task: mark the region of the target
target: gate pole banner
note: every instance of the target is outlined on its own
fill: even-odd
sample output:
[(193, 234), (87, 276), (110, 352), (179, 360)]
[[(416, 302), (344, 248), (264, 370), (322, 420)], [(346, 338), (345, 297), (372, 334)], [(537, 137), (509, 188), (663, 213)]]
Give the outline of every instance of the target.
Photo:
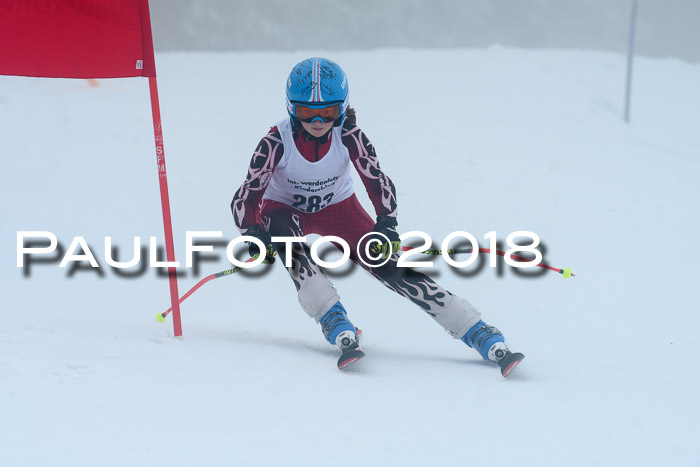
[[(0, 0), (0, 75), (27, 76), (31, 77), (92, 79), (97, 78), (148, 77), (151, 97), (157, 165), (168, 263), (174, 264), (175, 259), (160, 113), (156, 79), (156, 72), (148, 0)], [(175, 337), (182, 337), (176, 269), (168, 266), (174, 330)]]
[(152, 49), (152, 38), (144, 36), (145, 28), (142, 21), (149, 21), (148, 30), (150, 35), (150, 25), (147, 1), (137, 0), (1, 0), (0, 8), (0, 74), (21, 76), (67, 78), (108, 78), (146, 76), (155, 76), (155, 64), (146, 46), (150, 43)]

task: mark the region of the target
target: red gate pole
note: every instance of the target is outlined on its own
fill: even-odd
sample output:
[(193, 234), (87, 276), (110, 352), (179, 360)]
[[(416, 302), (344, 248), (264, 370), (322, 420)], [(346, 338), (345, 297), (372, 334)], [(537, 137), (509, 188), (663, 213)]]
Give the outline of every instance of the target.
[(179, 303), (179, 298), (172, 227), (166, 169), (158, 94), (156, 77), (154, 53), (148, 0), (140, 0), (141, 9), (142, 33), (144, 48), (144, 76), (148, 76), (152, 111), (157, 162), (166, 248), (166, 253), (172, 309), (174, 333), (175, 338), (182, 339), (182, 330)]
[(156, 77), (149, 77), (149, 85), (153, 118), (154, 132), (161, 201), (166, 247), (166, 256), (168, 264), (168, 271), (173, 318), (174, 336), (181, 339), (182, 337), (182, 329), (180, 316), (178, 284), (176, 272), (174, 247), (172, 227), (166, 169), (158, 95)]

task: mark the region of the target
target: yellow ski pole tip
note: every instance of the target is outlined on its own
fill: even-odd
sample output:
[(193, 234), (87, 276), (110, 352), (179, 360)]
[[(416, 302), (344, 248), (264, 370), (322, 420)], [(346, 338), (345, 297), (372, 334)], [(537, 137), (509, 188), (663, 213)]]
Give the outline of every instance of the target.
[(157, 313), (156, 317), (156, 321), (161, 322), (165, 322), (166, 320), (165, 315), (164, 317), (162, 313)]
[(562, 273), (564, 278), (570, 278), (572, 274), (571, 269), (569, 268), (565, 268)]

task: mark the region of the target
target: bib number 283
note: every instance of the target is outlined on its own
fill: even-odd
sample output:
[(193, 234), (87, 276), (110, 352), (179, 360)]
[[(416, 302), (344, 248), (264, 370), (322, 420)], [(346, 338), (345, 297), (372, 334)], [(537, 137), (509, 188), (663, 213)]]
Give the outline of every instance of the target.
[(313, 195), (308, 197), (300, 194), (295, 194), (293, 197), (295, 201), (291, 206), (300, 210), (305, 211), (308, 213), (316, 212), (324, 208), (329, 205), (333, 197), (334, 193), (330, 193), (322, 197), (317, 195)]

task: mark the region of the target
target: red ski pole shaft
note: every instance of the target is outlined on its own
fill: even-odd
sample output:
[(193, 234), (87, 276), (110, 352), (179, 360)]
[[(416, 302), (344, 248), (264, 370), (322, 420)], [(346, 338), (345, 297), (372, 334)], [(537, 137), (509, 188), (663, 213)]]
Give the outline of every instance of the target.
[[(238, 266), (237, 267), (219, 272), (214, 274), (209, 275), (202, 279), (185, 294), (180, 298), (178, 304), (180, 304), (186, 300), (190, 296), (202, 286), (206, 283), (214, 279), (225, 276), (234, 274), (238, 272), (244, 268)], [(163, 319), (172, 312), (172, 306), (165, 311), (158, 315)], [(245, 262), (251, 262), (256, 259), (252, 257)]]

